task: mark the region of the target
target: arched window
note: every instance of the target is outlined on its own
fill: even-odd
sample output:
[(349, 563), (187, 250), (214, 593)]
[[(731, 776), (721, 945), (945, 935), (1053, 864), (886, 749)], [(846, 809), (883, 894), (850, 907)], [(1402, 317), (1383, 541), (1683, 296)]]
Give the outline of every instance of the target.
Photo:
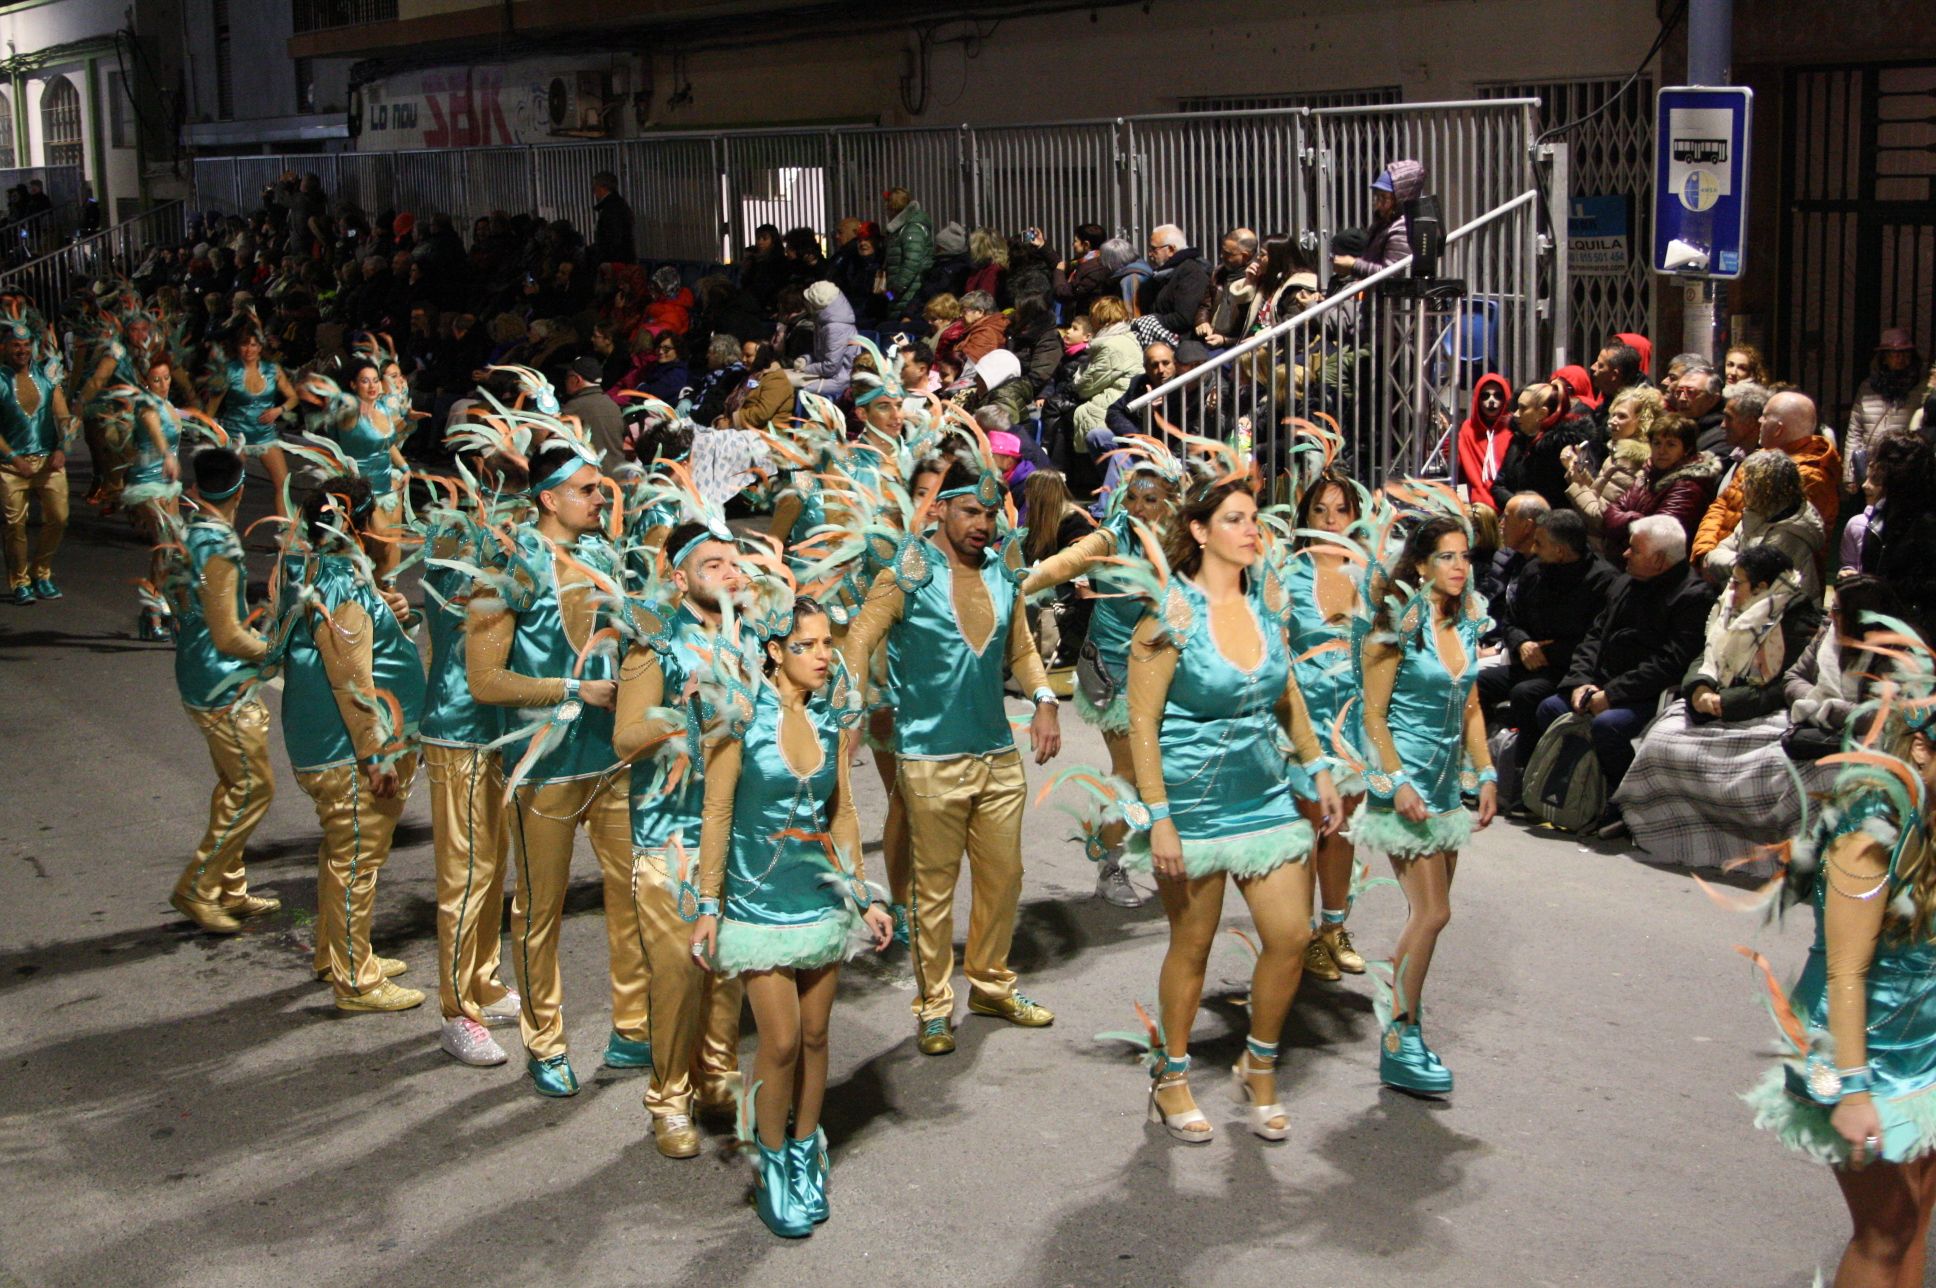
[(64, 76), (56, 75), (48, 80), (42, 93), (40, 106), (44, 147), (44, 164), (51, 166), (80, 166), (83, 162), (81, 107), (80, 96), (72, 81)]
[(0, 168), (12, 168), (16, 165), (15, 156), (13, 112), (11, 99), (4, 94), (0, 94)]

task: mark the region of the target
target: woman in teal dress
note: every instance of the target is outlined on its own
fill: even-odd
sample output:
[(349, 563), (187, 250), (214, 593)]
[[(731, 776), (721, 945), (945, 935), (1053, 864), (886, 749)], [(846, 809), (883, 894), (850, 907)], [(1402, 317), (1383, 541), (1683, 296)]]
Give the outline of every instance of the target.
[[(164, 353), (157, 353), (142, 374), (142, 387), (132, 400), (131, 463), (125, 475), (121, 501), (138, 531), (152, 544), (150, 584), (159, 586), (168, 566), (162, 547), (180, 525), (181, 461), (178, 453), (183, 430), (180, 414), (169, 399), (173, 383), (173, 361)], [(138, 621), (137, 638), (158, 643), (170, 638), (161, 601), (158, 596), (146, 604)]]
[[(1032, 568), (1022, 590), (1030, 596), (1085, 576), (1093, 596), (1087, 631), (1077, 664), (1074, 703), (1079, 718), (1101, 731), (1114, 776), (1130, 782), (1136, 773), (1130, 753), (1127, 681), (1131, 638), (1146, 609), (1146, 601), (1120, 573), (1112, 575), (1111, 559), (1143, 560), (1144, 549), (1138, 527), (1153, 534), (1166, 531), (1178, 498), (1182, 469), (1175, 461), (1152, 456), (1136, 459), (1111, 497), (1107, 517), (1097, 529)], [(1121, 821), (1104, 822), (1094, 835), (1098, 895), (1116, 906), (1138, 907), (1144, 899), (1122, 872), (1121, 862), (1128, 829)]]
[(1893, 733), (1882, 743), (1893, 755), (1863, 749), (1840, 770), (1832, 793), (1791, 859), (1787, 898), (1809, 900), (1816, 914), (1816, 932), (1803, 973), (1787, 1001), (1790, 1056), (1745, 1097), (1756, 1108), (1756, 1125), (1774, 1131), (1784, 1144), (1834, 1168), (1854, 1229), (1834, 1284), (1902, 1288), (1924, 1284), (1927, 1237), (1936, 1196), (1936, 864), (1932, 864), (1929, 801), (1936, 774), (1927, 708), (1913, 714), (1924, 732), (1906, 733), (1900, 709), (1877, 715)]
[[(1362, 755), (1362, 688), (1351, 646), (1351, 623), (1358, 616), (1360, 575), (1351, 558), (1359, 549), (1350, 535), (1362, 520), (1362, 490), (1342, 470), (1327, 469), (1302, 493), (1297, 516), (1298, 537), (1283, 576), (1291, 607), (1287, 622), (1295, 677), (1321, 743), (1334, 766), (1334, 776), (1347, 818), (1363, 800), (1363, 779), (1354, 768), (1335, 769)], [(1305, 959), (1305, 971), (1321, 979), (1338, 980), (1343, 973), (1362, 974), (1367, 968), (1345, 925), (1350, 910), (1355, 858), (1350, 838), (1341, 829), (1320, 838), (1315, 857), (1321, 921)], [(1321, 820), (1321, 809), (1311, 777), (1298, 771), (1292, 780), (1304, 817), (1315, 824)]]
[(279, 425), (295, 408), (298, 397), (286, 374), (277, 364), (263, 360), (262, 334), (253, 327), (246, 327), (226, 340), (227, 357), (211, 373), (209, 410), (229, 436), (229, 445), (246, 456), (260, 458), (270, 479), (275, 513), (286, 516), (288, 463), (280, 445)]
[(1276, 1100), (1275, 1073), (1279, 1039), (1298, 984), (1311, 935), (1313, 827), (1300, 816), (1290, 782), (1285, 734), (1313, 777), (1323, 816), (1319, 830), (1329, 832), (1342, 822), (1342, 810), (1292, 672), (1282, 621), (1282, 585), (1257, 566), (1264, 547), (1248, 478), (1200, 485), (1179, 509), (1167, 545), (1169, 585), (1159, 610), (1141, 619), (1132, 641), (1128, 675), (1129, 733), (1139, 799), (1123, 807), (1133, 828), (1125, 864), (1153, 870), (1172, 933), (1158, 984), (1164, 1052), (1153, 1053), (1149, 1116), (1182, 1142), (1207, 1142), (1213, 1130), (1190, 1094), (1188, 1046), (1222, 909), (1227, 875), (1237, 880), (1263, 944), (1253, 973), (1247, 1049), (1233, 1071), (1235, 1095), (1249, 1107), (1249, 1130), (1267, 1140), (1288, 1136), (1288, 1114)]
[(749, 719), (735, 721), (735, 737), (718, 739), (706, 756), (699, 913), (692, 948), (722, 975), (743, 975), (760, 1040), (753, 1073), (759, 1215), (775, 1234), (802, 1237), (827, 1216), (825, 1143), (819, 1127), (828, 1069), (828, 1031), (839, 967), (861, 922), (878, 952), (892, 940), (893, 923), (885, 903), (872, 900), (862, 876), (858, 824), (843, 747), (844, 702), (826, 695), (834, 654), (830, 618), (819, 604), (804, 597), (794, 604), (791, 634), (765, 644), (768, 682), (755, 686)]
[(1487, 827), (1496, 812), (1496, 783), (1475, 688), (1479, 637), (1488, 624), (1482, 603), (1470, 588), (1470, 540), (1460, 520), (1442, 515), (1424, 519), (1411, 530), (1388, 578), (1376, 578), (1367, 599), (1374, 605), (1371, 629), (1359, 643), (1359, 665), (1363, 678), (1367, 795), (1352, 818), (1351, 837), (1359, 852), (1388, 857), (1408, 902), (1409, 915), (1393, 950), (1395, 1005), (1381, 1037), (1380, 1078), (1386, 1085), (1421, 1094), (1447, 1094), (1453, 1077), (1421, 1037), (1422, 991), (1438, 936), (1450, 917), (1449, 888), (1475, 820), (1463, 804), (1464, 792), (1477, 791), (1479, 828)]
[(325, 397), (325, 421), (336, 444), (354, 462), (359, 475), (368, 482), (375, 502), (367, 531), (372, 547), (371, 557), (379, 581), (387, 585), (391, 571), (399, 561), (403, 511), (403, 489), (407, 486), (408, 466), (401, 453), (397, 425), (377, 364), (366, 358), (353, 359), (347, 374), (349, 397), (338, 396), (332, 388)]

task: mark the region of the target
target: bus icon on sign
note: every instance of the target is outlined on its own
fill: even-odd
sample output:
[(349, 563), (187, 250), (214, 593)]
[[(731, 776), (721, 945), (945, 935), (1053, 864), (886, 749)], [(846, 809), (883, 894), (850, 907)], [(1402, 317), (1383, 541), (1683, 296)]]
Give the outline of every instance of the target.
[(1729, 140), (1725, 138), (1691, 138), (1675, 137), (1672, 142), (1672, 158), (1674, 162), (1684, 164), (1723, 164), (1727, 162), (1729, 153)]

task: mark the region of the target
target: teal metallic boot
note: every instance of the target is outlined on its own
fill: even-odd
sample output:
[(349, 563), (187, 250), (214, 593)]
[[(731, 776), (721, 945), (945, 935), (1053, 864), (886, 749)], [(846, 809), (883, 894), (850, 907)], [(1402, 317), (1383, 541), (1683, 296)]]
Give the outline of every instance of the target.
[(533, 1082), (536, 1091), (541, 1095), (561, 1098), (576, 1095), (580, 1088), (567, 1056), (561, 1054), (543, 1059), (529, 1057), (527, 1061), (527, 1071)]
[(1423, 1095), (1446, 1095), (1453, 1090), (1453, 1076), (1425, 1044), (1417, 1023), (1395, 1022), (1386, 1027), (1382, 1041), (1379, 1070), (1381, 1082), (1398, 1089)]
[(652, 1061), (651, 1042), (627, 1039), (614, 1029), (611, 1033), (602, 1060), (604, 1067), (618, 1069), (650, 1068)]
[(792, 1191), (801, 1208), (814, 1224), (824, 1223), (829, 1217), (827, 1186), (829, 1168), (823, 1130), (816, 1129), (813, 1135), (803, 1140), (788, 1136), (785, 1147), (789, 1155), (789, 1167)]
[(756, 1175), (756, 1206), (760, 1218), (774, 1234), (784, 1238), (806, 1237), (813, 1232), (813, 1221), (794, 1195), (789, 1176), (792, 1151), (785, 1143), (780, 1150), (770, 1150), (756, 1140), (754, 1145), (757, 1152)]

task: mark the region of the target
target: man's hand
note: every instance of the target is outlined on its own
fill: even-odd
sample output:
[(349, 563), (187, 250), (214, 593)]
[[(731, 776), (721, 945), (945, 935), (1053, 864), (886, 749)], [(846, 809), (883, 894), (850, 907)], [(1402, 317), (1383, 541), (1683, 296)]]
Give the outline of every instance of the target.
[(378, 763), (366, 765), (364, 769), (365, 778), (371, 792), (376, 798), (386, 800), (394, 798), (399, 793), (399, 777), (394, 766)]
[(45, 467), (49, 472), (57, 474), (65, 471), (66, 459), (64, 450), (56, 448), (50, 455)]
[(1061, 747), (1058, 707), (1051, 703), (1037, 704), (1029, 729), (1031, 745), (1037, 765), (1041, 765), (1058, 755)]
[(1334, 270), (1341, 273), (1355, 271), (1356, 263), (1355, 257), (1346, 255), (1337, 255), (1332, 258)]
[(588, 680), (580, 682), (579, 697), (587, 705), (604, 709), (615, 709), (617, 684), (614, 680)]
[(1691, 705), (1697, 713), (1718, 719), (1722, 713), (1722, 706), (1719, 694), (1714, 689), (1702, 688), (1694, 696)]
[(1610, 707), (1610, 702), (1603, 690), (1595, 690), (1591, 699), (1586, 705), (1585, 713), (1591, 716), (1595, 716), (1605, 713)]
[(1528, 640), (1521, 645), (1518, 651), (1518, 659), (1523, 667), (1531, 671), (1544, 670), (1548, 663), (1540, 642)]

